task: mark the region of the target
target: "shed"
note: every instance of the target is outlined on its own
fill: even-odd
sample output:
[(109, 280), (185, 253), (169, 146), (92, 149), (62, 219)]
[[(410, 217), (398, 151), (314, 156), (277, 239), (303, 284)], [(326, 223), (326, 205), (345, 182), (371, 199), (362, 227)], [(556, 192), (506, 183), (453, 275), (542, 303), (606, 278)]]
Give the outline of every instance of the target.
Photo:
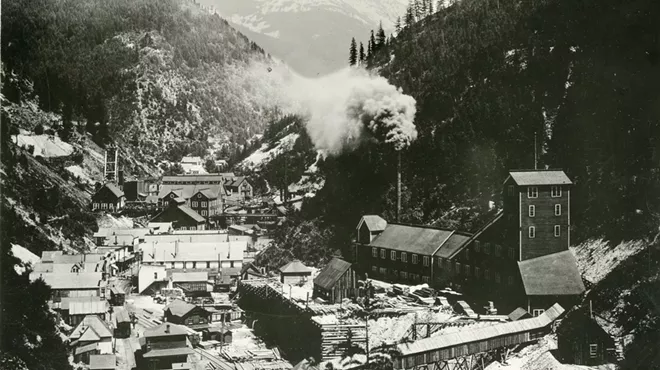
[(344, 298), (352, 297), (355, 293), (356, 283), (355, 274), (350, 263), (335, 257), (328, 264), (319, 274), (314, 280), (314, 296), (319, 297), (332, 302), (339, 302)]
[(288, 263), (280, 268), (281, 280), (282, 284), (288, 284), (292, 285), (303, 284), (311, 277), (312, 270), (306, 266), (296, 259)]
[(520, 307), (518, 307), (508, 315), (508, 316), (511, 321), (515, 321), (532, 317), (526, 310)]
[(229, 344), (232, 342), (233, 334), (231, 329), (224, 327), (213, 326), (208, 329), (208, 338), (211, 340), (215, 340), (223, 344)]
[(562, 321), (557, 331), (558, 347), (559, 354), (565, 363), (580, 365), (595, 366), (615, 361), (615, 341), (584, 308), (569, 313)]
[(117, 367), (117, 360), (116, 355), (110, 354), (104, 354), (102, 355), (91, 355), (89, 360), (90, 370), (115, 370)]

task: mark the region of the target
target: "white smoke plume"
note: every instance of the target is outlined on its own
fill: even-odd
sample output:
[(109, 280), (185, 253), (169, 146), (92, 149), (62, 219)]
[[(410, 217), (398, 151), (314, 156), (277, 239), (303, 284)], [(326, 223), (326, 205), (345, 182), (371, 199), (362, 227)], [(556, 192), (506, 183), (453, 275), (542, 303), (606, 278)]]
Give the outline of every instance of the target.
[(314, 79), (304, 78), (286, 70), (286, 74), (276, 70), (269, 71), (257, 83), (275, 89), (269, 94), (271, 98), (269, 103), (283, 108), (286, 112), (306, 115), (308, 119), (307, 128), (308, 133), (317, 150), (327, 155), (335, 155), (354, 149), (366, 140), (375, 140), (390, 145), (396, 150), (401, 150), (409, 146), (417, 137), (417, 130), (413, 123), (416, 112), (415, 100), (392, 85), (383, 77), (373, 75), (362, 69), (347, 68), (333, 74)]

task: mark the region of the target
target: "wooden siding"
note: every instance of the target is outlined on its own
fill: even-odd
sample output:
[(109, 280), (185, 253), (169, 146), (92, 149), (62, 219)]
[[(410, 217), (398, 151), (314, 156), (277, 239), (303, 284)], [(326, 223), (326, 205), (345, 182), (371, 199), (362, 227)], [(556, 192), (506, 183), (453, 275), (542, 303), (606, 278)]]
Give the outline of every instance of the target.
[[(551, 186), (538, 186), (538, 198), (528, 198), (527, 187), (519, 187), (521, 203), (520, 209), (521, 249), (521, 260), (525, 260), (541, 256), (563, 251), (568, 249), (569, 221), (568, 217), (569, 211), (568, 195), (567, 186), (562, 186), (562, 192), (560, 197), (551, 197)], [(531, 226), (536, 227), (535, 238), (530, 238), (528, 232)], [(560, 236), (556, 237), (554, 234), (554, 225), (560, 225)], [(561, 207), (561, 216), (555, 216), (555, 207), (558, 203)], [(535, 213), (534, 217), (529, 217), (529, 206), (535, 206)]]
[(340, 302), (345, 298), (350, 298), (355, 296), (356, 286), (357, 283), (355, 273), (352, 268), (349, 268), (337, 281), (330, 290), (325, 289), (315, 284), (314, 287), (314, 296), (319, 296), (326, 300), (336, 303)]
[[(373, 247), (377, 250), (377, 256), (372, 258), (372, 246), (359, 244), (357, 247), (358, 261), (361, 269), (371, 277), (389, 282), (412, 283), (422, 283), (424, 278), (429, 279), (427, 283), (431, 283), (431, 267), (433, 259), (431, 255), (427, 255), (429, 262), (428, 266), (424, 266), (424, 255), (406, 252), (406, 262), (402, 262), (402, 252), (390, 249)], [(417, 255), (417, 263), (413, 263), (413, 255)], [(391, 252), (395, 252), (395, 260), (392, 259)], [(381, 258), (381, 251), (384, 251), (384, 258)], [(405, 271), (405, 277), (400, 273)], [(376, 267), (376, 272), (373, 271), (373, 267)], [(380, 269), (385, 269), (383, 273)], [(415, 277), (419, 274), (419, 278)]]

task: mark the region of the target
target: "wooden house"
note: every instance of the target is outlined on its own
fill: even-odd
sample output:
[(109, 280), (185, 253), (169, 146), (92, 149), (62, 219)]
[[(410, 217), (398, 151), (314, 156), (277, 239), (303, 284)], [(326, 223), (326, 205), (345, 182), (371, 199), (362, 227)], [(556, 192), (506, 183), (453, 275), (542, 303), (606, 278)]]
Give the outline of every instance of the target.
[(74, 356), (82, 357), (83, 361), (91, 354), (97, 353), (100, 354), (112, 354), (114, 349), (113, 342), (113, 335), (112, 331), (106, 322), (100, 319), (96, 316), (91, 315), (84, 318), (75, 328), (69, 336), (70, 346), (74, 348)]
[(97, 210), (113, 212), (121, 210), (125, 204), (125, 196), (123, 191), (113, 183), (107, 183), (102, 186), (99, 189), (96, 193), (92, 195), (92, 210), (97, 211)]
[(115, 331), (114, 336), (117, 338), (126, 338), (130, 337), (131, 333), (131, 326), (132, 324), (130, 316), (127, 310), (123, 307), (113, 307), (113, 314)]
[(202, 188), (192, 195), (190, 201), (190, 206), (192, 209), (203, 217), (208, 218), (221, 214), (223, 210), (222, 195), (223, 188), (219, 186), (212, 187), (208, 186), (202, 186)]
[(304, 265), (298, 260), (293, 260), (280, 268), (281, 283), (286, 284), (295, 285), (304, 284), (311, 276), (312, 270)]
[(173, 363), (184, 363), (188, 362), (188, 356), (195, 354), (191, 347), (187, 336), (188, 332), (184, 327), (169, 322), (165, 322), (157, 327), (150, 329), (144, 330), (144, 344), (141, 350), (141, 355), (136, 358), (137, 364), (137, 368), (148, 370), (167, 369), (172, 368)]
[(318, 297), (331, 302), (341, 302), (342, 299), (347, 298), (354, 297), (356, 293), (356, 279), (355, 274), (350, 263), (338, 258), (333, 258), (314, 280), (314, 297)]
[(188, 206), (184, 204), (175, 203), (168, 206), (160, 213), (150, 220), (150, 222), (171, 222), (173, 226), (174, 230), (206, 230), (206, 219), (200, 215)]
[(244, 200), (251, 199), (254, 195), (253, 189), (252, 185), (248, 182), (247, 178), (243, 176), (236, 176), (227, 178), (224, 184), (225, 190), (228, 196), (233, 199)]
[(570, 312), (563, 320), (557, 330), (558, 352), (564, 363), (579, 365), (595, 366), (615, 361), (615, 340), (583, 309)]
[(98, 355), (91, 355), (89, 361), (89, 370), (117, 370), (117, 360), (116, 355), (112, 354), (100, 354)]
[(166, 321), (176, 324), (187, 326), (195, 330), (207, 329), (211, 320), (210, 313), (201, 307), (191, 304), (179, 299), (175, 299), (165, 307), (164, 312)]

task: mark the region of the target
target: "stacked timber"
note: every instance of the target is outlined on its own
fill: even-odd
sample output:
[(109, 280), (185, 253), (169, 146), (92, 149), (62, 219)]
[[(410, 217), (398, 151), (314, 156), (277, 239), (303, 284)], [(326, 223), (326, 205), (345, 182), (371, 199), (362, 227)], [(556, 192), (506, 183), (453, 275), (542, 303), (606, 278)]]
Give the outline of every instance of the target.
[(347, 349), (354, 346), (366, 348), (367, 339), (366, 324), (320, 324), (321, 338), (321, 353), (322, 361), (326, 361), (341, 358)]

